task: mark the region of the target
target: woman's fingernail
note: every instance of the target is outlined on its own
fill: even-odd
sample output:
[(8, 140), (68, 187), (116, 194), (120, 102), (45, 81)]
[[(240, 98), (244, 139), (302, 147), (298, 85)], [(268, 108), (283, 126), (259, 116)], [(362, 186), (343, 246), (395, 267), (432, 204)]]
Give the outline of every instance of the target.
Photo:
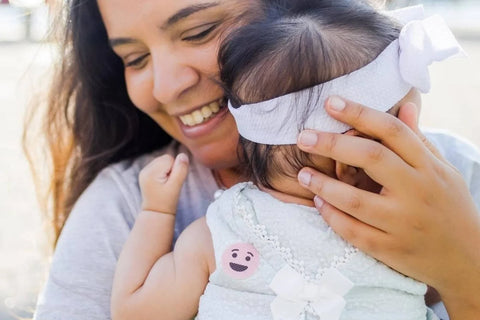
[(332, 110), (341, 111), (346, 107), (346, 102), (340, 98), (335, 96), (330, 98), (329, 99), (328, 103)]
[(316, 196), (314, 198), (314, 202), (317, 209), (321, 209), (324, 203), (324, 202), (320, 197)]
[(310, 131), (302, 131), (299, 138), (300, 145), (301, 144), (308, 147), (316, 145), (318, 138), (317, 134), (314, 133)]
[(305, 186), (309, 186), (311, 181), (312, 176), (309, 172), (305, 171), (301, 171), (298, 175), (298, 178), (301, 183)]

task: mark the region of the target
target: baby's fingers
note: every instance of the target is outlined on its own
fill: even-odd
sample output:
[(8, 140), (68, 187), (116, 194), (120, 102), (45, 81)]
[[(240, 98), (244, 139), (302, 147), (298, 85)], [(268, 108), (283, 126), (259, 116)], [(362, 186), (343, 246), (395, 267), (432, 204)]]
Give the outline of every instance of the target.
[(188, 174), (189, 162), (187, 155), (180, 153), (176, 158), (173, 164), (167, 183), (171, 185), (172, 188), (179, 191)]
[(180, 154), (174, 159), (171, 155), (166, 155), (156, 158), (143, 169), (140, 173), (139, 181), (142, 194), (142, 209), (173, 214), (175, 213), (181, 189), (188, 172), (188, 157), (184, 154)]
[(146, 167), (141, 170), (139, 177), (139, 181), (141, 186), (148, 185), (154, 183), (159, 183), (163, 184), (167, 182), (172, 169), (174, 163), (174, 159), (169, 155), (164, 155), (154, 159)]
[(155, 159), (146, 166), (140, 173), (139, 179), (141, 185), (154, 183), (167, 184), (173, 184), (172, 187), (181, 185), (185, 179), (188, 172), (188, 158), (185, 154), (181, 153), (175, 159), (169, 155), (164, 155)]

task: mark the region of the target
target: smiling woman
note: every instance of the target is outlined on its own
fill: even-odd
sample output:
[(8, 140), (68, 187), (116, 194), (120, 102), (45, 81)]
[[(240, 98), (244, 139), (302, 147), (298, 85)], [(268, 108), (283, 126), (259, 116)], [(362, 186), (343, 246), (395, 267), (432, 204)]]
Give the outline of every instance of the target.
[[(241, 180), (236, 167), (237, 161), (236, 148), (238, 137), (235, 123), (225, 107), (223, 89), (218, 85), (217, 48), (222, 32), (236, 24), (242, 12), (250, 7), (250, 1), (144, 1), (139, 5), (127, 0), (116, 1), (72, 0), (67, 5), (63, 39), (63, 58), (58, 66), (48, 101), (47, 115), (32, 112), (32, 117), (43, 117), (48, 147), (50, 151), (53, 171), (48, 197), (53, 201), (51, 219), (55, 241), (62, 230), (58, 241), (50, 277), (36, 314), (37, 319), (67, 318), (74, 319), (73, 314), (87, 316), (81, 310), (88, 309), (88, 317), (92, 319), (109, 317), (109, 294), (116, 260), (140, 207), (140, 198), (137, 179), (140, 169), (156, 155), (150, 152), (157, 149), (162, 153), (188, 152), (193, 164), (190, 185), (184, 191), (176, 224), (177, 234), (192, 221), (203, 214), (215, 191), (220, 186), (229, 186)], [(108, 165), (125, 159), (136, 159), (132, 162), (122, 162), (120, 167), (110, 167), (99, 174)], [(87, 296), (95, 302), (94, 306), (75, 302), (84, 301)], [(26, 129), (26, 138), (35, 136), (34, 131)], [(83, 289), (82, 283), (89, 283), (89, 289)], [(68, 223), (63, 227), (68, 216)]]
[[(235, 122), (227, 111), (222, 89), (213, 79), (218, 72), (216, 54), (220, 35), (230, 17), (231, 7), (222, 2), (172, 2), (160, 7), (157, 1), (146, 1), (139, 6), (129, 1), (112, 2), (100, 0), (99, 7), (113, 50), (123, 61), (125, 68), (125, 77), (128, 93), (134, 105), (147, 114), (166, 131), (169, 135), (189, 149), (197, 160), (207, 166), (221, 170), (232, 168), (236, 162), (235, 149), (238, 136), (235, 132)], [(229, 174), (220, 171), (220, 175)]]
[[(110, 296), (115, 267), (122, 247), (135, 222), (142, 204), (138, 175), (145, 166), (159, 155), (186, 153), (190, 160), (189, 174), (181, 193), (174, 227), (168, 235), (175, 239), (186, 226), (204, 214), (217, 189), (231, 186), (244, 180), (238, 166), (237, 148), (238, 134), (234, 120), (225, 106), (224, 92), (218, 82), (217, 49), (223, 34), (236, 26), (248, 22), (241, 19), (243, 10), (255, 9), (262, 0), (146, 0), (139, 2), (128, 0), (67, 0), (65, 8), (64, 26), (59, 26), (62, 43), (61, 57), (48, 98), (46, 115), (36, 111), (30, 114), (42, 120), (52, 171), (47, 199), (55, 240), (59, 235), (49, 277), (36, 312), (36, 319), (110, 319)], [(463, 292), (460, 301), (474, 305), (467, 293), (475, 292), (476, 283), (471, 280), (477, 256), (470, 249), (471, 240), (477, 236), (472, 210), (461, 210), (456, 206), (457, 217), (464, 213), (467, 227), (447, 238), (439, 236), (433, 239), (459, 242), (460, 254), (448, 253), (451, 263), (444, 264), (445, 248), (432, 243), (429, 263), (437, 268), (427, 268), (421, 262), (426, 260), (417, 244), (431, 243), (418, 232), (413, 244), (409, 232), (402, 233), (390, 247), (377, 248), (382, 253), (394, 247), (411, 256), (389, 261), (407, 274), (420, 277), (451, 292)], [(388, 195), (382, 208), (398, 221), (404, 212), (415, 212), (415, 217), (425, 218), (440, 212), (415, 202), (413, 188), (421, 184), (407, 175), (405, 184)], [(444, 156), (454, 163), (471, 183), (476, 161), (458, 150), (470, 150), (464, 144), (449, 136), (430, 135), (442, 149)], [(440, 186), (431, 189), (435, 196), (451, 206), (455, 197), (471, 201), (466, 188), (445, 193), (440, 187), (444, 181), (428, 172), (423, 177), (426, 186)], [(460, 265), (473, 266), (463, 271), (466, 281), (451, 281), (440, 276)], [(378, 160), (371, 170), (397, 174), (393, 165)], [(412, 108), (400, 112), (400, 118), (415, 129)], [(356, 142), (348, 158), (365, 160), (365, 153)], [(412, 145), (412, 135), (402, 135), (388, 148), (394, 148), (397, 144)], [(399, 230), (417, 230), (417, 220), (405, 222)], [(445, 235), (445, 224), (433, 227), (433, 235)], [(37, 132), (27, 125), (25, 137), (38, 137)], [(315, 176), (309, 188), (318, 192), (319, 177)], [(362, 113), (376, 119), (379, 128), (384, 115)], [(469, 189), (478, 199), (480, 191), (472, 182)], [(433, 168), (439, 161), (428, 158), (428, 167)], [(430, 277), (419, 271), (439, 270)], [(462, 305), (455, 299), (448, 299), (454, 307)], [(391, 141), (380, 135), (378, 141)], [(341, 188), (337, 194), (345, 194), (346, 188)], [(274, 0), (285, 4), (290, 0)], [(320, 152), (318, 147), (307, 151)], [(449, 219), (438, 219), (439, 224)]]

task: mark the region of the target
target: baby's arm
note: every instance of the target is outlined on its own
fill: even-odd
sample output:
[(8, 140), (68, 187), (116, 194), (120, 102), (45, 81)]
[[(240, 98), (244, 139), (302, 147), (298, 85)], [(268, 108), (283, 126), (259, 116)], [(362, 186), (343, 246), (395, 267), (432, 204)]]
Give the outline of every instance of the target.
[(211, 237), (204, 218), (197, 220), (183, 232), (177, 241), (174, 251), (170, 253), (172, 243), (176, 208), (180, 190), (188, 170), (188, 161), (185, 155), (179, 155), (175, 161), (167, 155), (156, 159), (140, 173), (140, 183), (143, 197), (142, 210), (123, 249), (118, 262), (112, 292), (112, 319), (189, 319), (197, 313), (199, 299), (204, 290), (215, 264)]

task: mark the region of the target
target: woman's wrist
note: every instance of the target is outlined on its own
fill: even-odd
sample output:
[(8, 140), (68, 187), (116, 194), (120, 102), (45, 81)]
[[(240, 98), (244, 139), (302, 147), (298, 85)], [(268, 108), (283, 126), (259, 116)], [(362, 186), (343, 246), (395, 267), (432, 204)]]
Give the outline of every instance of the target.
[(480, 291), (480, 268), (474, 266), (478, 265), (473, 262), (468, 267), (471, 271), (465, 270), (465, 275), (458, 275), (458, 282), (448, 290), (439, 290), (440, 295), (450, 317), (450, 320), (477, 320), (480, 316), (480, 300), (477, 295)]

